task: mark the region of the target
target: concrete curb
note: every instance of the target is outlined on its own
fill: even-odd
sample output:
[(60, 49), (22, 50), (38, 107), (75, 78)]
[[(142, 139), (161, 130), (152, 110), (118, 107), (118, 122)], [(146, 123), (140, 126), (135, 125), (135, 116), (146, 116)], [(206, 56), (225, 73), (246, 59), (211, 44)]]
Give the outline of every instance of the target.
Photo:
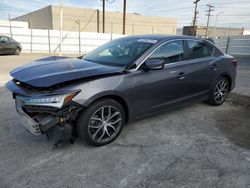
[(4, 87), (5, 85), (8, 81), (0, 81), (0, 87)]

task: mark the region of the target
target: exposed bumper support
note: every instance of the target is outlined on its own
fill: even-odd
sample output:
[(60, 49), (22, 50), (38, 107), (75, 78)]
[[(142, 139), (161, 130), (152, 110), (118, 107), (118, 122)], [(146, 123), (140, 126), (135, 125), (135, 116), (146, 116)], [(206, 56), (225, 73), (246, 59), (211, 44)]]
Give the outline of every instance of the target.
[[(43, 134), (41, 133), (46, 133), (56, 126), (60, 126), (62, 128), (59, 130), (63, 130), (64, 124), (68, 124), (75, 120), (76, 116), (81, 108), (81, 106), (75, 103), (63, 108), (56, 112), (54, 112), (54, 111), (50, 113), (46, 112), (47, 113), (43, 113), (40, 111), (37, 112), (33, 111), (29, 111), (31, 110), (25, 107), (27, 106), (22, 106), (22, 103), (17, 100), (16, 101), (16, 109), (18, 113), (21, 117), (23, 126), (30, 132), (35, 135), (37, 136)], [(31, 114), (36, 114), (34, 115), (29, 115)]]
[(16, 102), (16, 110), (21, 117), (21, 120), (24, 127), (30, 132), (35, 135), (37, 135), (37, 136), (42, 134), (38, 123), (35, 121), (23, 111), (21, 104), (17, 101)]

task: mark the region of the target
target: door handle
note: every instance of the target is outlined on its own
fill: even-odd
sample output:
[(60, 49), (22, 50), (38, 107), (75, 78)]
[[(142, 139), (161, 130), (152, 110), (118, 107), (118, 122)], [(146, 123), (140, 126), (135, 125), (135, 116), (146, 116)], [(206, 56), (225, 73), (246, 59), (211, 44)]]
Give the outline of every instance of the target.
[(187, 75), (183, 72), (180, 72), (178, 75), (178, 76), (180, 80), (185, 79), (185, 75)]
[(218, 67), (217, 64), (212, 64), (211, 69), (216, 70), (217, 70)]

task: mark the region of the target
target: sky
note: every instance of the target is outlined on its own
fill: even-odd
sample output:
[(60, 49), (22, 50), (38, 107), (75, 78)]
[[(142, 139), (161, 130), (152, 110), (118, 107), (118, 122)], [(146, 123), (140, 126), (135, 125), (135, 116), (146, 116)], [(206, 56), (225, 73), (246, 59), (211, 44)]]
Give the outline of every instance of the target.
[[(206, 25), (207, 18), (206, 13), (207, 8), (206, 4), (210, 4), (214, 6), (211, 19), (210, 22), (210, 26), (214, 26), (216, 22), (216, 26), (231, 27), (231, 28), (238, 27), (243, 27), (247, 30), (250, 30), (250, 0), (201, 0), (198, 4), (198, 10), (199, 12), (197, 20), (199, 25)], [(182, 27), (184, 25), (190, 25), (192, 22), (194, 11), (194, 5), (193, 0), (127, 0), (127, 12), (134, 13), (138, 13), (147, 16), (160, 16), (176, 18), (178, 27)], [(59, 5), (61, 0), (0, 0), (0, 19), (7, 19), (9, 14), (11, 18), (45, 7), (49, 5)], [(64, 0), (64, 6), (72, 6), (93, 8), (98, 9), (96, 8), (102, 9), (102, 0)], [(106, 11), (115, 11), (122, 12), (123, 8), (123, 0), (107, 0), (106, 7)], [(216, 15), (218, 15), (216, 20)]]

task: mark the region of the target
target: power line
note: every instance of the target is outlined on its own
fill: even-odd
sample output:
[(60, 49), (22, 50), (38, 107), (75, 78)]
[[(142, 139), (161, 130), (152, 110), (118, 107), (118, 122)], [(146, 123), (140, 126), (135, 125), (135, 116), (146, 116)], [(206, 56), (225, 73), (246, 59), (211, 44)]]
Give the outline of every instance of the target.
[(249, 0), (247, 3), (246, 1), (242, 2), (228, 2), (228, 1), (225, 3), (212, 3), (215, 5), (222, 5), (235, 4), (249, 4)]
[(27, 10), (21, 9), (17, 10), (19, 9), (14, 9), (2, 7), (1, 6), (0, 10), (2, 10), (14, 12), (27, 12)]
[(142, 14), (147, 13), (152, 13), (157, 12), (155, 13), (162, 12), (171, 12), (183, 10), (192, 8), (194, 7), (188, 6), (190, 7), (186, 7), (175, 9), (164, 9), (152, 11), (133, 11), (135, 12), (144, 13)]
[(250, 14), (241, 14), (243, 15), (237, 14), (239, 15), (220, 15), (223, 16), (227, 16), (225, 17), (230, 16), (238, 16), (249, 17), (250, 15)]
[(99, 12), (96, 10), (95, 10), (87, 22), (82, 29), (79, 30), (82, 31), (88, 26), (95, 14), (95, 12)]

